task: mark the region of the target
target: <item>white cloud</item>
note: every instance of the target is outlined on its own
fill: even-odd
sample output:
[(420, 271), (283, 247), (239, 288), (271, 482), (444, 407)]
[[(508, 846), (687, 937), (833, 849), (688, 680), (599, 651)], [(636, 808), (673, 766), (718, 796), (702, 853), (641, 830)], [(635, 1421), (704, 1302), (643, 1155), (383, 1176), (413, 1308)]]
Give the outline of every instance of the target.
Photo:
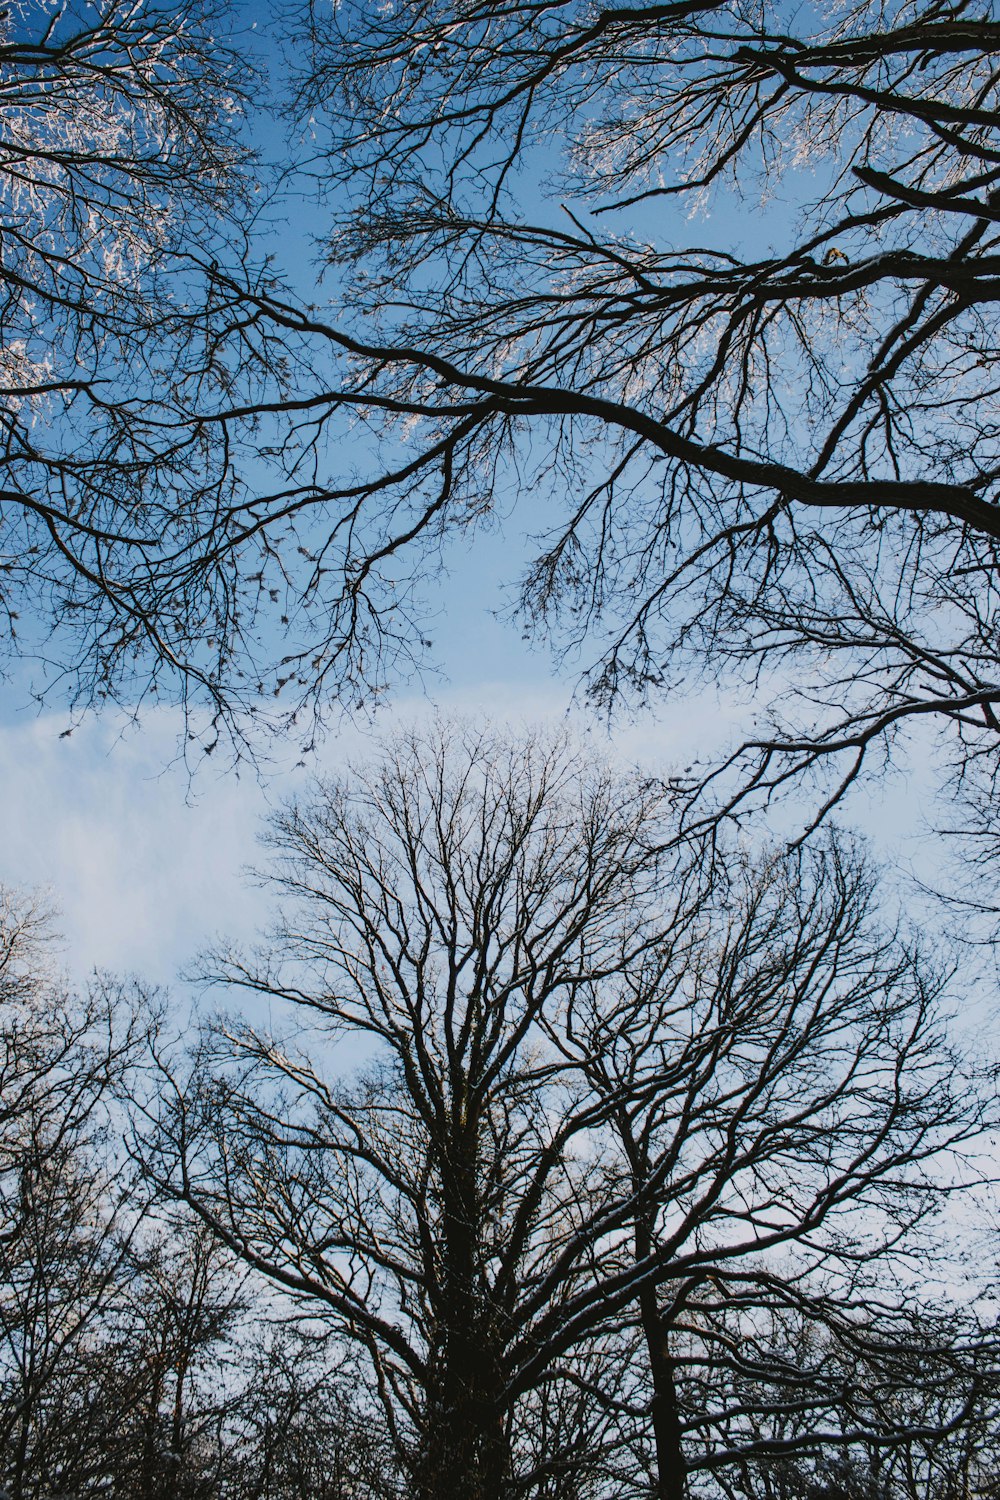
[(3, 787), (3, 841), (0, 850), (0, 876), (7, 884), (49, 887), (59, 911), (67, 964), (76, 976), (95, 966), (140, 971), (155, 981), (169, 980), (176, 965), (216, 927), (239, 921), (252, 899), (240, 883), (239, 867), (253, 856), (254, 831), (265, 801), (253, 778), (204, 777), (191, 790), (182, 766), (168, 766), (176, 747), (176, 720), (169, 714), (149, 715), (137, 731), (111, 716), (83, 723), (69, 739), (59, 738), (66, 718), (47, 715), (0, 731), (0, 783)]
[[(136, 972), (153, 982), (170, 984), (180, 967), (219, 932), (245, 940), (266, 920), (266, 900), (243, 872), (257, 857), (256, 836), (266, 810), (296, 789), (311, 771), (329, 771), (360, 755), (395, 722), (435, 711), (428, 699), (409, 696), (381, 713), (374, 726), (351, 727), (327, 737), (308, 767), (272, 775), (262, 785), (248, 769), (241, 774), (207, 763), (192, 779), (176, 760), (179, 718), (163, 709), (144, 714), (138, 727), (113, 714), (87, 720), (65, 739), (66, 716), (47, 714), (0, 727), (0, 777), (3, 835), (0, 844), (0, 880), (13, 886), (48, 887), (59, 912), (67, 966), (78, 979), (95, 967)], [(611, 734), (570, 707), (570, 690), (559, 683), (522, 684), (508, 679), (444, 690), (436, 702), (440, 711), (485, 715), (515, 725), (569, 720), (602, 747), (630, 761), (662, 763), (689, 756), (695, 739), (711, 724), (717, 738), (726, 714), (718, 705), (705, 704), (701, 714), (685, 703)]]

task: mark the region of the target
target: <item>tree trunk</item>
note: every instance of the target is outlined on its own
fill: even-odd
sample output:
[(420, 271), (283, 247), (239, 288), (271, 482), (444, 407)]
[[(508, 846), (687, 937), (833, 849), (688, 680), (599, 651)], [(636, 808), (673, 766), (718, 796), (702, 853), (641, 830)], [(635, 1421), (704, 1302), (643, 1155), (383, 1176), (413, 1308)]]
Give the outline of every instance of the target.
[(471, 1337), (463, 1332), (451, 1338), (443, 1354), (441, 1375), (429, 1397), (423, 1444), (418, 1463), (415, 1490), (418, 1500), (504, 1500), (509, 1470), (507, 1436), (497, 1400), (496, 1366), (489, 1351), (470, 1329)]
[[(656, 1487), (654, 1492), (658, 1500), (686, 1500), (688, 1491), (686, 1466), (681, 1435), (680, 1415), (674, 1376), (674, 1364), (669, 1345), (669, 1336), (655, 1288), (647, 1287), (639, 1295), (639, 1311), (648, 1354), (652, 1389), (651, 1414), (656, 1460)], [(635, 1233), (636, 1255), (639, 1262), (647, 1260), (652, 1253), (653, 1239), (651, 1225), (641, 1220), (636, 1223)]]
[(501, 1367), (496, 1334), (480, 1281), (478, 1180), (475, 1121), (468, 1121), (458, 1142), (452, 1141), (446, 1160), (444, 1193), (446, 1262), (439, 1315), (440, 1344), (428, 1397), (424, 1438), (418, 1466), (416, 1493), (418, 1500), (504, 1500), (509, 1472), (509, 1443), (500, 1403)]
[(657, 1469), (656, 1500), (687, 1500), (687, 1470), (682, 1448), (680, 1417), (668, 1334), (653, 1291), (649, 1291), (640, 1298), (640, 1310), (649, 1358), (653, 1393), (651, 1407)]

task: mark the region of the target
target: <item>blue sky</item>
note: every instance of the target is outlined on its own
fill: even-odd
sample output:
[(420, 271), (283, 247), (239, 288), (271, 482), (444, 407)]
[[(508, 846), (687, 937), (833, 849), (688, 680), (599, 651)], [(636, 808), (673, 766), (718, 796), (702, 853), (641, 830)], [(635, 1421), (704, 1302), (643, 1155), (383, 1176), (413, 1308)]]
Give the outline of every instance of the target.
[(242, 872), (256, 858), (255, 837), (266, 810), (301, 786), (313, 772), (339, 769), (349, 759), (363, 758), (375, 737), (400, 722), (438, 709), (527, 725), (568, 719), (601, 750), (637, 763), (671, 767), (731, 729), (738, 710), (712, 700), (667, 706), (610, 730), (574, 705), (572, 676), (556, 676), (545, 652), (528, 652), (515, 629), (498, 624), (470, 601), (443, 620), (438, 645), (451, 677), (402, 690), (372, 721), (359, 718), (331, 728), (306, 768), (296, 765), (300, 751), (292, 744), (265, 777), (213, 763), (201, 765), (192, 778), (176, 758), (180, 717), (176, 710), (161, 708), (143, 712), (136, 724), (116, 710), (86, 719), (65, 736), (70, 717), (61, 709), (12, 711), (9, 686), (0, 728), (0, 783), (3, 787), (4, 835), (0, 852), (0, 881), (49, 890), (59, 912), (65, 964), (78, 981), (94, 966), (139, 973), (154, 983), (170, 983), (178, 966), (220, 931), (246, 940), (265, 919), (266, 904)]
[[(72, 720), (55, 702), (39, 714), (20, 676), (0, 688), (0, 783), (3, 787), (4, 834), (0, 851), (0, 879), (9, 884), (48, 887), (60, 911), (67, 967), (78, 977), (94, 966), (138, 971), (154, 982), (170, 982), (177, 967), (220, 930), (246, 937), (263, 921), (263, 900), (240, 873), (255, 856), (255, 835), (266, 807), (294, 790), (309, 770), (339, 767), (349, 756), (363, 754), (373, 728), (363, 720), (331, 730), (307, 771), (296, 769), (297, 745), (265, 780), (209, 763), (191, 781), (176, 757), (180, 716), (167, 708), (142, 712), (137, 725), (117, 712), (86, 720), (63, 737)], [(500, 583), (515, 583), (525, 539), (509, 532), (481, 535), (473, 546), (455, 544), (448, 576), (430, 590), (441, 601), (427, 628), (440, 674), (419, 685), (401, 686), (394, 702), (380, 712), (373, 731), (389, 729), (394, 719), (428, 712), (431, 706), (529, 723), (574, 713), (579, 727), (622, 758), (668, 769), (722, 748), (744, 712), (708, 693), (683, 703), (661, 703), (643, 717), (616, 725), (610, 739), (605, 726), (588, 722), (580, 704), (573, 708), (574, 670), (558, 672), (546, 648), (528, 649), (517, 626), (493, 617), (506, 601)], [(861, 819), (890, 849), (897, 835), (917, 825), (922, 797), (911, 784), (892, 783), (858, 804)], [(748, 216), (746, 204), (722, 199), (715, 206), (711, 232), (716, 237), (761, 238), (765, 221)], [(297, 215), (298, 235), (284, 240), (296, 273), (309, 245), (310, 225)], [(691, 226), (678, 223), (678, 238), (687, 238)]]

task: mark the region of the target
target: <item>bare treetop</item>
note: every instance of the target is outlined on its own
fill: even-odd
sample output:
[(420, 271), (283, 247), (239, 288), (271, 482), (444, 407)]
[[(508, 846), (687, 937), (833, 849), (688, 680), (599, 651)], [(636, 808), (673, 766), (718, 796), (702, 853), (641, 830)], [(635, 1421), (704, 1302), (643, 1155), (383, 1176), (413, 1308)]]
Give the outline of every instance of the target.
[[(442, 537), (515, 505), (538, 537), (538, 554), (521, 583), (525, 620), (599, 656), (589, 682), (600, 703), (671, 687), (689, 673), (788, 674), (795, 700), (739, 758), (738, 797), (832, 756), (834, 789), (852, 778), (870, 750), (884, 754), (903, 723), (931, 714), (949, 722), (961, 748), (995, 757), (996, 549), (998, 544), (995, 295), (998, 273), (996, 22), (964, 6), (872, 5), (809, 7), (675, 4), (619, 9), (568, 3), (539, 6), (312, 6), (297, 101), (315, 119), (319, 169), (351, 196), (329, 239), (330, 259), (354, 270), (352, 321), (275, 302), (259, 310), (306, 343), (314, 393), (305, 468), (317, 516), (340, 515), (324, 560), (344, 569), (326, 644), (343, 670), (354, 646), (372, 664), (407, 632), (407, 586), (434, 564)], [(322, 454), (321, 436), (348, 414), (379, 448), (348, 473)]]
[[(34, 37), (52, 75), (32, 137), (31, 241), (36, 289), (11, 294), (27, 333), (7, 346), (20, 365), (9, 405), (3, 604), (14, 616), (18, 594), (57, 629), (52, 655), (82, 701), (172, 686), (211, 704), (239, 732), (251, 713), (364, 701), (426, 657), (428, 596), (450, 539), (501, 517), (535, 534), (535, 554), (519, 581), (523, 622), (590, 661), (589, 689), (601, 705), (736, 675), (757, 691), (757, 725), (712, 784), (725, 808), (766, 800), (800, 771), (821, 773), (820, 817), (864, 765), (879, 767), (908, 727), (932, 720), (958, 770), (991, 806), (998, 742), (998, 247), (997, 22), (965, 5), (664, 6), (360, 4), (309, 6), (297, 33), (295, 101), (333, 219), (310, 218), (335, 270), (332, 311), (279, 284), (230, 222), (226, 254), (201, 230), (231, 144), (239, 65), (190, 10), (148, 12), (134, 77), (111, 63), (116, 42)], [(47, 216), (68, 214), (93, 175), (100, 254), (107, 194), (122, 191), (131, 206), (87, 297), (58, 300)], [(0, 62), (22, 95), (40, 65), (12, 40)], [(58, 112), (80, 73), (90, 90), (75, 137)], [(156, 296), (123, 292), (149, 244)], [(110, 109), (109, 152), (99, 160), (93, 132)], [(164, 197), (171, 172), (192, 191)], [(703, 812), (704, 777), (685, 786)], [(165, 146), (164, 168), (149, 165), (152, 142)], [(84, 275), (80, 240), (68, 276)]]
[[(853, 1443), (842, 1399), (809, 1361), (767, 1359), (763, 1391), (728, 1392), (726, 1380), (749, 1380), (767, 1319), (807, 1317), (842, 1345), (897, 1341), (880, 1296), (906, 1321), (894, 1284), (918, 1276), (940, 1244), (933, 1227), (990, 1115), (971, 1070), (945, 1037), (939, 1007), (947, 977), (878, 920), (873, 882), (857, 851), (833, 838), (799, 856), (698, 858), (666, 836), (664, 800), (646, 780), (601, 768), (558, 741), (533, 743), (453, 725), (398, 740), (374, 764), (278, 816), (271, 837), (279, 918), (257, 952), (221, 949), (207, 960), (206, 977), (296, 1016), (292, 1033), (228, 1019), (206, 1029), (189, 1065), (162, 1057), (158, 1133), (146, 1149), (150, 1176), (193, 1208), (232, 1249), (358, 1350), (415, 1497), (500, 1500), (562, 1472), (601, 1475), (605, 1453), (616, 1453), (623, 1494), (683, 1495), (685, 1472), (726, 1473), (745, 1449), (764, 1461)], [(583, 1392), (594, 1451), (574, 1458), (550, 1404)], [(904, 1442), (903, 1425), (864, 1407), (875, 1448)], [(809, 1421), (784, 1443), (778, 1423), (808, 1409)], [(746, 1317), (746, 1360), (730, 1350)]]
[(246, 222), (249, 152), (239, 133), (253, 64), (236, 46), (227, 5), (188, 0), (167, 4), (111, 0), (83, 7), (24, 2), (7, 6), (0, 21), (0, 315), (4, 324), (0, 369), (0, 612), (4, 649), (41, 655), (72, 701), (97, 702), (121, 694), (134, 702), (163, 671), (194, 683), (220, 677), (218, 661), (232, 643), (221, 623), (212, 652), (215, 578), (204, 577), (204, 532), (212, 523), (212, 497), (198, 484), (199, 454), (138, 433), (138, 412), (157, 426), (190, 380), (203, 390), (225, 379), (211, 348), (216, 315), (205, 283), (211, 258), (229, 254), (218, 229), (237, 203)]

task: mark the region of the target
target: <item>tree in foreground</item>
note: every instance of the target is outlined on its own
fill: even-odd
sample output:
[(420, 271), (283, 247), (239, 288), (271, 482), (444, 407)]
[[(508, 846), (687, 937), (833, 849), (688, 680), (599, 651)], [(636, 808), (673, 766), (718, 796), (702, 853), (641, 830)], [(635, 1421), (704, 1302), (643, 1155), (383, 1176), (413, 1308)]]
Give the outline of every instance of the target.
[[(342, 275), (335, 315), (278, 292), (257, 248), (227, 220), (243, 66), (213, 11), (192, 3), (132, 6), (108, 0), (86, 18), (40, 4), (11, 7), (0, 52), (5, 319), (1, 606), (28, 644), (55, 626), (48, 652), (83, 700), (176, 684), (230, 716), (282, 699), (290, 708), (376, 691), (425, 645), (421, 598), (445, 540), (529, 496), (538, 549), (522, 580), (525, 615), (598, 653), (590, 687), (604, 705), (727, 667), (759, 684), (764, 720), (714, 785), (724, 806), (767, 797), (797, 771), (827, 772), (830, 798), (928, 718), (992, 807), (997, 754), (996, 419), (997, 25), (988, 10), (903, 0), (802, 7), (690, 3), (598, 10), (579, 0), (525, 12), (451, 4), (303, 6), (293, 111), (312, 120), (320, 168), (344, 196), (326, 251)], [(696, 230), (688, 216), (707, 203), (716, 215)]]
[[(538, 552), (522, 580), (525, 617), (600, 655), (590, 683), (598, 702), (674, 688), (694, 671), (715, 682), (723, 664), (757, 683), (770, 711), (719, 787), (723, 802), (766, 796), (792, 773), (826, 767), (831, 796), (930, 715), (960, 764), (980, 763), (991, 787), (997, 763), (997, 340), (998, 27), (989, 7), (906, 1), (756, 7), (695, 1), (602, 9), (574, 0), (539, 9), (406, 1), (392, 6), (309, 4), (299, 34), (298, 109), (312, 121), (321, 168), (343, 197), (327, 253), (350, 283), (349, 306), (328, 314), (245, 287), (248, 320), (285, 338), (302, 378), (283, 400), (285, 478), (258, 491), (258, 521), (272, 535), (294, 522), (307, 562), (288, 576), (286, 616), (302, 609), (285, 679), (305, 691), (376, 682), (393, 652), (420, 649), (419, 599), (445, 539), (529, 499)], [(241, 412), (236, 402), (211, 418), (230, 428)], [(791, 682), (793, 703), (781, 711), (778, 691)]]
[(97, 4), (57, 6), (45, 0), (13, 0), (0, 17), (0, 306), (4, 342), (0, 358), (0, 644), (5, 652), (42, 656), (49, 670), (38, 691), (56, 682), (73, 702), (98, 703), (120, 694), (131, 704), (160, 679), (210, 699), (246, 619), (233, 617), (224, 490), (205, 482), (205, 458), (215, 440), (165, 436), (179, 406), (189, 413), (227, 384), (214, 339), (232, 327), (211, 287), (211, 261), (240, 262), (249, 210), (248, 149), (240, 137), (243, 109), (253, 78), (252, 53), (233, 36), (234, 12), (225, 0), (98, 0)]
[(822, 1359), (791, 1358), (784, 1326), (796, 1317), (838, 1348), (878, 1350), (904, 1393), (920, 1390), (924, 1374), (899, 1333), (934, 1244), (932, 1221), (984, 1123), (984, 1108), (938, 1017), (943, 980), (906, 941), (879, 926), (872, 883), (856, 853), (832, 839), (809, 855), (714, 864), (674, 853), (661, 790), (647, 780), (606, 770), (559, 741), (525, 741), (449, 724), (399, 739), (375, 762), (276, 818), (269, 838), (283, 911), (269, 943), (253, 954), (221, 952), (208, 964), (211, 978), (294, 1008), (298, 1024), (291, 1041), (234, 1021), (207, 1036), (191, 1076), (168, 1072), (151, 1171), (234, 1251), (361, 1354), (410, 1488), (422, 1500), (601, 1494), (676, 1496), (729, 1483), (748, 1467), (761, 1479), (790, 1459), (886, 1452), (909, 1436), (944, 1437), (963, 1396), (957, 1359), (951, 1412), (913, 1424), (891, 1401), (858, 1401)]

